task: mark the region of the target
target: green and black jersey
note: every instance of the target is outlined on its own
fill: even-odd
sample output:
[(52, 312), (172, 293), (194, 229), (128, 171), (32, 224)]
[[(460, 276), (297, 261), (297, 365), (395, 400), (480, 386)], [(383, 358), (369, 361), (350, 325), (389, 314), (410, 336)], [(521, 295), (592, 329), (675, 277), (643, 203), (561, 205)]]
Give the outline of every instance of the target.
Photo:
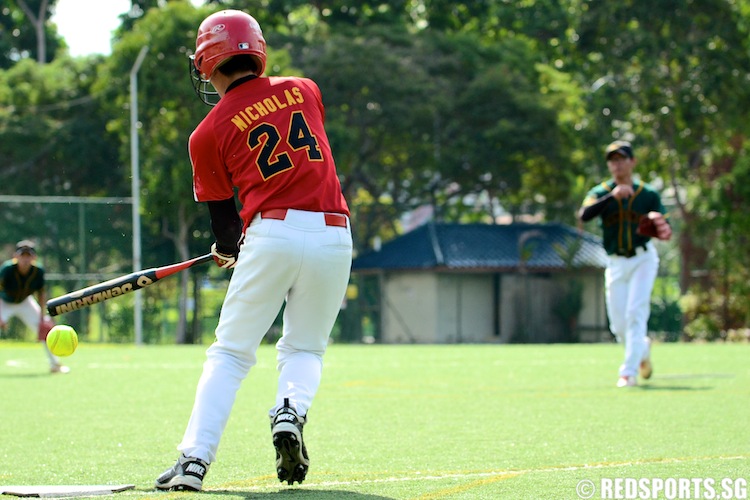
[[(648, 184), (637, 182), (633, 183), (634, 196), (617, 201), (613, 196), (599, 215), (603, 234), (603, 246), (608, 254), (625, 255), (632, 255), (637, 247), (644, 247), (650, 238), (636, 233), (640, 217), (652, 211), (656, 211), (665, 214), (666, 212), (658, 192)], [(616, 184), (613, 179), (602, 183), (589, 191), (583, 203), (583, 208), (592, 205), (599, 199), (607, 195), (615, 188)]]
[(19, 271), (16, 261), (12, 260), (8, 260), (0, 266), (0, 298), (6, 302), (11, 303), (20, 303), (30, 295), (44, 288), (45, 282), (44, 269), (33, 264), (26, 275), (22, 275)]

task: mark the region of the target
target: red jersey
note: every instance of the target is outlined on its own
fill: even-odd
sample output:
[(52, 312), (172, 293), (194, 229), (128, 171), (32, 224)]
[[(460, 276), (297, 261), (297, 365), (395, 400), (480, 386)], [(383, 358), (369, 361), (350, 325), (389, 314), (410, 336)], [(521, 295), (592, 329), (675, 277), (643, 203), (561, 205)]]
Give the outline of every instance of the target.
[(244, 82), (227, 92), (196, 128), (189, 138), (189, 152), (193, 170), (194, 199), (199, 202), (224, 200), (233, 197), (236, 186), (241, 205), (240, 215), (245, 229), (256, 213), (271, 209), (293, 209), (344, 214), (349, 215), (349, 209), (342, 193), (328, 139), (324, 127), (325, 113), (319, 88), (311, 79), (293, 77), (261, 77)]

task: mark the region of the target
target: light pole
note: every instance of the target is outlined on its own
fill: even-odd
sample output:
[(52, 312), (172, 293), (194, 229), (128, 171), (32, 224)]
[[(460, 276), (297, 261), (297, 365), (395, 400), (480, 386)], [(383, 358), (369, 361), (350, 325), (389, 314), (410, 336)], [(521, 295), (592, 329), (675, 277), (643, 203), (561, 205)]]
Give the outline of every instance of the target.
[[(133, 250), (133, 271), (140, 271), (142, 267), (141, 256), (140, 194), (139, 152), (138, 129), (138, 107), (137, 74), (148, 50), (148, 46), (143, 45), (130, 72), (130, 95), (131, 175), (133, 238), (132, 246)], [(135, 345), (142, 345), (142, 297), (140, 291), (135, 291), (134, 317)]]

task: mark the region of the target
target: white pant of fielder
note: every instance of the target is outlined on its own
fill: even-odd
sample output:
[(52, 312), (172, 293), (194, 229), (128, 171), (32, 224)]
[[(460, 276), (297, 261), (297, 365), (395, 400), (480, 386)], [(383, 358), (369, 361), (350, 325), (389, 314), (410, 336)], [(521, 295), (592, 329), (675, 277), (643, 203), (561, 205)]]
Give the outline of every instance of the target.
[(300, 416), (306, 414), (319, 387), (322, 370), (322, 358), (347, 288), (352, 260), (352, 240), (350, 228), (326, 226), (323, 213), (289, 210), (285, 220), (255, 218), (247, 230), (220, 315), (215, 342), (208, 350), (189, 423), (178, 449), (186, 455), (214, 463), (218, 446), (241, 383), (256, 362), (256, 350), (275, 319), (285, 300), (282, 337), (277, 344), (277, 365), (279, 372), (275, 406), (268, 412), (273, 415), (287, 397)]
[[(11, 303), (0, 300), (0, 321), (5, 325), (13, 317), (19, 318), (28, 328), (32, 330), (35, 336), (38, 334), (41, 317), (41, 307), (31, 295), (19, 303)], [(42, 342), (43, 346), (48, 358), (50, 369), (60, 365), (58, 358), (50, 352), (46, 342)]]
[(625, 345), (625, 357), (619, 371), (619, 376), (636, 376), (641, 361), (649, 356), (649, 343), (647, 338), (651, 296), (659, 265), (659, 259), (657, 251), (653, 244), (648, 243), (645, 250), (639, 248), (635, 256), (629, 258), (611, 255), (605, 274), (606, 304), (611, 330), (619, 342)]

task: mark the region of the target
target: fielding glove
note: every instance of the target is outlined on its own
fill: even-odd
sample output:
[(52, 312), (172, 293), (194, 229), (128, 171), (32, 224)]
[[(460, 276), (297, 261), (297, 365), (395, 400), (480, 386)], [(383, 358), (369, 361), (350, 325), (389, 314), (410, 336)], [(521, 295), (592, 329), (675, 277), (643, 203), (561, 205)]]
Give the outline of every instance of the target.
[(211, 254), (216, 264), (220, 267), (224, 269), (231, 269), (236, 265), (238, 253), (230, 254), (220, 252), (217, 248), (217, 244), (214, 242), (211, 247)]
[(654, 211), (640, 217), (637, 233), (644, 236), (654, 237), (662, 240), (666, 240), (670, 239), (672, 233), (670, 225), (666, 221), (664, 217), (661, 213)]
[(38, 329), (38, 340), (42, 341), (46, 340), (47, 335), (51, 329), (55, 326), (54, 320), (49, 316), (45, 315), (40, 321)]

